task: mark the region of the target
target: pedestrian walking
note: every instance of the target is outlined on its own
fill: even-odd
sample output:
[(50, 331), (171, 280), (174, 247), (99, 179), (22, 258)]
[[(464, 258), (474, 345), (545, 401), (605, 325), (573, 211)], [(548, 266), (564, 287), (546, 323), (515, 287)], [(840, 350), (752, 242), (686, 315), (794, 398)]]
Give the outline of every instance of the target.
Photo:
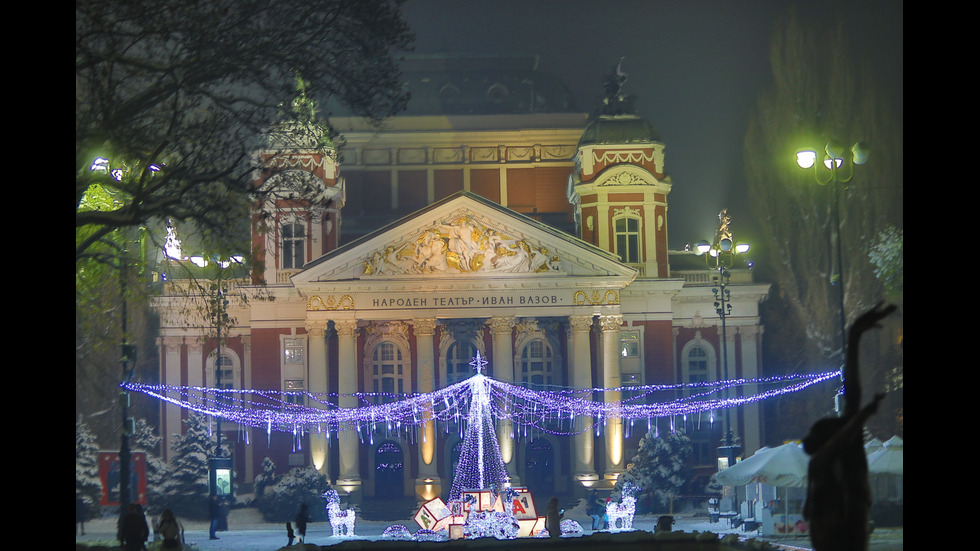
[(557, 497), (553, 497), (548, 503), (546, 511), (546, 527), (550, 538), (559, 538), (561, 535), (561, 528), (560, 523), (563, 516), (564, 510), (560, 509)]
[(588, 498), (587, 513), (592, 519), (592, 530), (594, 531), (602, 528), (602, 520), (605, 510), (605, 503), (598, 495), (597, 490), (592, 490)]
[(221, 505), (216, 494), (212, 494), (209, 498), (209, 515), (210, 521), (209, 535), (211, 540), (215, 540), (219, 539), (216, 534), (220, 521), (222, 513)]
[(184, 537), (184, 531), (183, 527), (178, 521), (170, 509), (166, 509), (163, 513), (156, 530), (163, 539), (160, 549), (173, 550), (179, 550), (183, 549)]
[(84, 499), (80, 495), (76, 494), (76, 535), (79, 535), (79, 527), (80, 529), (80, 535), (85, 535), (85, 529), (84, 525), (86, 514), (86, 507)]
[(149, 528), (147, 524), (145, 516), (140, 505), (134, 503), (129, 505), (128, 511), (121, 521), (119, 527), (118, 538), (122, 545), (124, 551), (142, 551), (149, 536)]
[(308, 505), (304, 502), (301, 506), (299, 511), (295, 519), (296, 531), (298, 535), (298, 541), (305, 544), (306, 536), (307, 525), (309, 521)]

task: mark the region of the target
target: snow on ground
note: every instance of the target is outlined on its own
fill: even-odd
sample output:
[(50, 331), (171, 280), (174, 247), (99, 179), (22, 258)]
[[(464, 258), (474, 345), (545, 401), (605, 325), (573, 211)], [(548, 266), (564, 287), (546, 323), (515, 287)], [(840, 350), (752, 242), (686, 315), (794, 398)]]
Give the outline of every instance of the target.
[[(210, 524), (205, 521), (181, 521), (185, 528), (185, 540), (199, 551), (276, 551), (287, 544), (285, 524), (271, 524), (264, 521), (256, 509), (232, 509), (228, 518), (229, 531), (218, 533), (219, 540), (209, 540), (208, 529)], [(414, 533), (420, 527), (410, 519), (402, 521), (369, 521), (358, 518), (354, 538), (334, 538), (328, 522), (311, 523), (308, 528), (307, 542), (321, 546), (329, 546), (349, 539), (378, 540), (389, 525), (402, 524)], [(747, 533), (739, 529), (730, 529), (727, 522), (710, 523), (706, 516), (675, 515), (674, 530), (688, 532), (712, 532), (720, 535), (734, 533), (743, 538), (759, 537), (754, 533)], [(95, 541), (112, 542), (115, 538), (115, 517), (86, 522), (86, 536), (76, 535), (76, 542)], [(903, 539), (902, 528), (888, 529), (881, 528), (873, 534), (871, 551), (902, 551)], [(794, 550), (811, 550), (809, 538), (791, 537), (768, 540)], [(638, 515), (634, 521), (634, 529), (653, 532), (659, 515)], [(565, 516), (582, 524), (585, 534), (591, 534), (591, 519), (577, 508), (566, 512)]]

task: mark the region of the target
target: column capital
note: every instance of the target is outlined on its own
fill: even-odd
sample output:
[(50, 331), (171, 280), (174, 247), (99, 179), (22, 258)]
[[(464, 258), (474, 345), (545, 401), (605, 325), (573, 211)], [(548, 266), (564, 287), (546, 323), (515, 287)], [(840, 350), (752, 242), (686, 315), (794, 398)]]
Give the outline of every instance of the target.
[(574, 332), (586, 332), (590, 331), (593, 321), (593, 316), (589, 314), (587, 315), (572, 315), (568, 316), (570, 326)]
[(437, 320), (434, 318), (417, 318), (413, 320), (414, 330), (416, 336), (434, 336), (436, 329)]
[(327, 329), (328, 323), (326, 320), (306, 320), (306, 329), (308, 333), (312, 336), (319, 337), (323, 337), (325, 334)]
[(610, 314), (608, 315), (600, 315), (600, 323), (603, 332), (612, 331), (619, 331), (621, 326), (623, 325), (623, 314)]
[(493, 317), (490, 322), (491, 330), (494, 335), (511, 334), (516, 322), (516, 318), (513, 316), (506, 316), (504, 317)]
[(352, 319), (347, 320), (335, 320), (335, 328), (338, 334), (339, 335), (345, 337), (355, 336), (357, 333), (357, 321)]

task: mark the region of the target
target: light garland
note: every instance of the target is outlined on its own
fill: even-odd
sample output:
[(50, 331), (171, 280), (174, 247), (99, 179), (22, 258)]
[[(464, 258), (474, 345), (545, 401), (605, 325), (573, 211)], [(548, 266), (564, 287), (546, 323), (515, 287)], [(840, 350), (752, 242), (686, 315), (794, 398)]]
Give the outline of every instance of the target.
[[(839, 371), (698, 383), (548, 391), (529, 388), (492, 379), (481, 372), (487, 362), (478, 356), (471, 364), (479, 371), (470, 378), (430, 393), (401, 395), (385, 393), (355, 393), (350, 395), (253, 389), (224, 389), (190, 386), (152, 385), (126, 381), (120, 386), (196, 412), (255, 428), (293, 434), (296, 446), (306, 435), (328, 437), (333, 433), (352, 431), (361, 442), (373, 442), (375, 434), (406, 438), (411, 442), (419, 441), (418, 427), (431, 419), (439, 430), (466, 435), (466, 424), (493, 426), (496, 421), (510, 420), (514, 437), (531, 436), (536, 432), (557, 435), (572, 435), (592, 431), (600, 435), (607, 419), (646, 420), (650, 429), (659, 430), (658, 419), (667, 419), (673, 429), (677, 417), (685, 424), (706, 415), (712, 423), (716, 411), (753, 404), (770, 398), (799, 391), (819, 383), (839, 377)], [(356, 397), (360, 406), (343, 409), (337, 405), (343, 396)], [(602, 397), (607, 392), (616, 392), (624, 396), (619, 401), (605, 402)], [(287, 402), (286, 396), (304, 396), (309, 406)], [(742, 396), (724, 397), (726, 389), (742, 389)], [(665, 400), (655, 401), (657, 393), (682, 394)]]

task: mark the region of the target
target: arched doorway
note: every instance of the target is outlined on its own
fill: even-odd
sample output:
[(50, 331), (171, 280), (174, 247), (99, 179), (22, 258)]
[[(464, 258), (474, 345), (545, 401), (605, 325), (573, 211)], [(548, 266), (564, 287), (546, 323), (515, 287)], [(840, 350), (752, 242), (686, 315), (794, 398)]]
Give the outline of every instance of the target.
[(396, 498), (403, 497), (404, 479), (404, 454), (400, 445), (391, 441), (385, 441), (376, 448), (375, 455), (375, 497)]
[(547, 439), (540, 438), (532, 440), (527, 446), (525, 457), (525, 483), (534, 496), (536, 502), (546, 503), (555, 490), (555, 475), (554, 471), (555, 463), (554, 450), (552, 445)]

